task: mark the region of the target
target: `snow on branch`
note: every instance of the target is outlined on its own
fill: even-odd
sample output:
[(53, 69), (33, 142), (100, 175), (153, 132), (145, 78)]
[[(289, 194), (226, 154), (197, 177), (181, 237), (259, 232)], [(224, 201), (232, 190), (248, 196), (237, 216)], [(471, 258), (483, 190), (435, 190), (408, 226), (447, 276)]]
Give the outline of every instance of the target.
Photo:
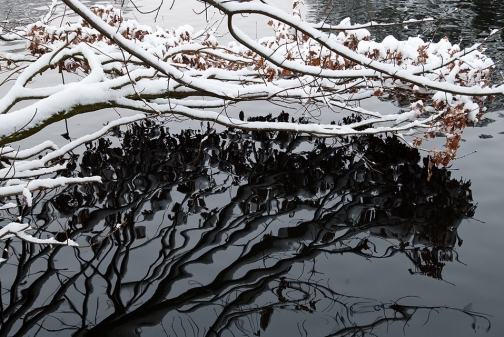
[[(49, 245), (50, 247), (59, 246), (67, 246), (75, 248), (88, 248), (98, 244), (118, 231), (126, 222), (118, 223), (109, 233), (99, 240), (89, 245), (80, 245), (75, 241), (67, 237), (64, 232), (62, 233), (56, 233), (56, 235), (50, 238), (40, 239), (26, 232), (34, 229), (29, 225), (17, 222), (12, 222), (0, 229), (0, 240), (5, 240), (14, 237), (29, 243), (41, 245)], [(8, 260), (4, 258), (0, 258), (0, 264)]]
[(59, 245), (78, 246), (78, 244), (72, 240), (68, 239), (64, 241), (59, 241), (54, 238), (44, 239), (39, 239), (26, 233), (26, 231), (32, 229), (29, 225), (18, 223), (13, 222), (0, 229), (0, 239), (4, 240), (12, 236), (15, 236), (23, 240), (31, 243), (42, 244)]
[[(464, 128), (477, 120), (485, 110), (485, 101), (504, 92), (504, 86), (492, 86), (490, 80), (494, 64), (483, 52), (480, 43), (464, 50), (444, 37), (437, 42), (427, 42), (415, 36), (401, 42), (390, 35), (382, 41), (375, 41), (367, 29), (378, 23), (354, 25), (347, 19), (332, 27), (304, 22), (301, 17), (299, 0), (293, 1), (293, 16), (259, 1), (204, 0), (205, 4), (217, 8), (227, 16), (228, 30), (237, 41), (222, 46), (212, 29), (196, 31), (190, 26), (168, 29), (154, 28), (124, 18), (119, 10), (109, 6), (87, 7), (77, 0), (61, 0), (78, 15), (77, 19), (60, 26), (54, 25), (48, 17), (13, 32), (0, 32), (0, 39), (29, 41), (25, 55), (15, 54), (0, 55), (0, 65), (4, 71), (13, 73), (14, 86), (0, 100), (0, 143), (6, 145), (14, 140), (23, 138), (58, 120), (80, 113), (88, 113), (106, 108), (123, 108), (144, 112), (142, 116), (181, 115), (200, 120), (206, 120), (232, 127), (254, 130), (287, 130), (325, 137), (391, 132), (403, 139), (409, 135), (411, 145), (418, 146), (439, 131), (446, 134), (445, 150), (434, 150), (434, 163), (446, 165), (455, 157)], [(309, 123), (243, 121), (228, 107), (243, 101), (266, 101), (282, 104), (296, 103), (308, 108), (326, 109), (324, 120), (341, 120), (331, 124), (313, 118)], [(258, 14), (270, 19), (272, 36), (257, 40), (250, 37), (236, 26), (236, 18), (244, 14)], [(358, 101), (372, 97), (409, 102), (409, 108), (389, 112), (365, 110), (358, 106)], [(77, 73), (82, 77), (72, 82), (35, 88), (27, 85), (52, 70), (62, 73)], [(16, 173), (2, 171), (7, 179), (23, 179), (23, 171), (16, 166)], [(56, 170), (62, 167), (43, 168), (45, 163), (32, 161), (30, 170)], [(4, 158), (20, 158), (24, 152), (8, 152), (3, 150)], [(342, 122), (342, 118), (351, 113), (359, 117), (351, 122)], [(226, 114), (215, 112), (216, 108), (226, 109)], [(15, 104), (21, 101), (25, 103), (21, 108)], [(52, 1), (51, 12), (58, 2)]]
[[(19, 151), (9, 147), (0, 148), (0, 158), (11, 163), (0, 169), (0, 197), (6, 197), (16, 195), (23, 195), (27, 206), (31, 208), (31, 193), (38, 190), (52, 189), (71, 184), (79, 184), (92, 182), (97, 183), (101, 183), (101, 177), (97, 176), (77, 178), (67, 177), (45, 178), (39, 178), (42, 176), (66, 170), (68, 165), (74, 160), (69, 154), (73, 150), (86, 143), (99, 138), (103, 136), (116, 127), (145, 119), (150, 115), (142, 114), (138, 114), (134, 116), (121, 118), (111, 122), (94, 133), (77, 138), (59, 149), (53, 142), (47, 141), (30, 149)], [(42, 151), (51, 150), (44, 155), (39, 155)]]

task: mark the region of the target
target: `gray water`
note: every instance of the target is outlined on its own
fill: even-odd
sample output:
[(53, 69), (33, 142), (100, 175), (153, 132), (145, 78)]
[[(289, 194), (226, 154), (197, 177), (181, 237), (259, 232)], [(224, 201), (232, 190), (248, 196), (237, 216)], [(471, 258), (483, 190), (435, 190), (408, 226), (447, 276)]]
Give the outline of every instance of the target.
[[(484, 116), (485, 122), (479, 127), (470, 128), (465, 131), (463, 137), (465, 141), (462, 145), (460, 155), (477, 152), (455, 162), (451, 167), (454, 175), (471, 180), (473, 196), (478, 205), (475, 218), (471, 220), (464, 220), (459, 229), (459, 236), (466, 239), (463, 245), (457, 249), (463, 264), (453, 264), (447, 271), (450, 275), (447, 279), (454, 285), (424, 283), (410, 286), (411, 279), (398, 281), (387, 279), (387, 283), (392, 282), (400, 289), (416, 289), (412, 293), (419, 293), (432, 299), (437, 299), (444, 303), (457, 303), (461, 306), (472, 304), (472, 308), (493, 315), (492, 329), (487, 335), (498, 336), (504, 335), (504, 325), (501, 319), (504, 315), (503, 303), (504, 265), (502, 258), (504, 228), (503, 223), (504, 177), (502, 170), (504, 163), (504, 115), (502, 109), (502, 98), (489, 105), (489, 112)], [(373, 20), (380, 22), (398, 22), (412, 18), (436, 17), (457, 11), (437, 23), (418, 26), (408, 26), (406, 31), (402, 26), (389, 30), (378, 30), (373, 32), (378, 39), (390, 34), (403, 38), (409, 35), (419, 35), (425, 40), (436, 40), (446, 36), (464, 46), (468, 46), (477, 41), (488, 36), (489, 30), (504, 27), (504, 6), (501, 1), (487, 0), (462, 1), (456, 0), (434, 1), (422, 0), (360, 1), (332, 0), (332, 6), (327, 7), (327, 0), (310, 0), (311, 11), (309, 13), (310, 20), (317, 22), (324, 21), (336, 23), (348, 16), (354, 22), (366, 22)], [(504, 39), (504, 32), (486, 43), (486, 53), (491, 56), (497, 65), (494, 79), (502, 82)], [(430, 336), (470, 336), (470, 332), (458, 332), (448, 330), (443, 332), (433, 332)], [(390, 268), (388, 272), (393, 273), (394, 280), (396, 275)]]
[[(243, 182), (239, 172), (227, 173), (223, 167), (208, 169), (200, 177), (184, 176), (173, 187), (159, 183), (173, 178), (144, 177), (141, 172), (175, 174), (163, 163), (152, 168), (145, 158), (134, 160), (123, 167), (123, 174), (132, 179), (113, 187), (117, 198), (103, 199), (106, 189), (90, 192), (89, 186), (45, 195), (33, 212), (35, 221), (51, 222), (53, 230), (60, 223), (93, 238), (127, 208), (136, 216), (135, 226), (146, 228), (125, 230), (120, 237), (95, 249), (73, 252), (69, 249), (39, 252), (24, 246), (18, 259), (23, 261), (21, 272), (16, 259), (0, 268), (3, 306), (7, 312), (8, 303), (17, 303), (19, 316), (11, 316), (12, 327), (6, 335), (52, 335), (61, 328), (60, 335), (72, 335), (80, 325), (89, 329), (116, 322), (115, 335), (148, 336), (168, 335), (189, 336), (209, 334), (210, 325), (225, 326), (218, 318), (226, 317), (231, 328), (223, 334), (290, 336), (360, 335), (358, 330), (337, 330), (345, 326), (370, 324), (386, 316), (384, 305), (393, 302), (409, 306), (413, 318), (407, 322), (401, 320), (360, 331), (364, 335), (391, 336), (504, 336), (504, 293), (502, 289), (504, 273), (501, 251), (504, 244), (503, 166), (504, 114), (498, 102), (490, 105), (482, 125), (465, 130), (459, 155), (471, 154), (454, 162), (450, 169), (452, 179), (470, 180), (472, 197), (477, 206), (474, 217), (461, 218), (454, 231), (457, 237), (453, 258), (445, 261), (441, 278), (419, 273), (406, 255), (398, 253), (387, 258), (370, 258), (357, 254), (331, 254), (318, 251), (318, 255), (296, 260), (302, 246), (311, 244), (308, 234), (290, 234), (295, 240), (275, 240), (270, 247), (267, 234), (279, 239), (290, 228), (305, 228), (294, 225), (315, 219), (314, 210), (305, 204), (294, 213), (268, 218), (269, 214), (262, 214), (256, 229), (248, 231), (248, 222), (254, 223), (254, 216), (247, 217), (247, 225), (239, 222), (240, 202), (259, 208), (262, 195), (263, 180)], [(333, 7), (321, 14), (326, 7), (327, 1), (309, 1), (309, 18), (314, 21), (328, 18), (336, 22), (349, 15), (356, 23), (371, 20), (392, 21), (438, 15), (465, 5), (460, 11), (438, 24), (375, 33), (380, 37), (390, 33), (420, 35), (426, 39), (448, 35), (452, 40), (470, 44), (503, 22), (503, 11), (496, 1), (333, 1)], [(23, 19), (41, 13), (39, 4), (6, 1), (0, 4), (0, 11), (10, 8)], [(228, 210), (215, 223), (228, 229), (214, 232), (201, 225), (201, 212), (216, 208)], [(89, 123), (87, 115), (69, 121), (70, 128), (79, 132), (91, 131), (108, 119), (103, 115)], [(396, 238), (390, 236), (380, 240), (373, 234), (365, 234), (352, 240), (370, 237), (380, 256)], [(64, 132), (64, 126), (61, 122), (26, 141), (34, 143)], [(97, 142), (82, 169), (100, 165), (99, 149), (107, 146)], [(499, 63), (503, 45), (501, 36), (488, 44), (488, 53)], [(248, 245), (260, 247), (265, 244), (264, 259), (257, 251), (249, 262), (241, 256)], [(238, 296), (260, 287), (266, 289), (256, 298), (244, 300)], [(53, 267), (66, 269), (60, 273), (47, 268), (46, 255), (55, 260)], [(104, 175), (122, 172), (112, 164), (100, 170)], [(226, 188), (224, 193), (205, 189), (215, 183)], [(277, 295), (281, 289), (287, 294), (283, 308)], [(70, 286), (60, 297), (58, 284)], [(35, 325), (23, 331), (22, 319)], [(161, 151), (151, 158), (153, 164), (164, 155)], [(290, 269), (287, 273), (275, 261), (286, 263)], [(138, 142), (138, 148), (147, 153), (154, 143), (142, 148)], [(165, 10), (164, 17), (176, 17), (176, 13)], [(124, 313), (138, 313), (138, 321)], [(274, 181), (275, 177), (264, 174), (262, 178)], [(149, 316), (146, 312), (142, 308), (155, 308)], [(92, 261), (93, 267), (87, 268), (84, 261)], [(237, 179), (236, 184), (227, 183), (226, 179)], [(132, 149), (131, 157), (141, 156)], [(37, 334), (37, 323), (44, 327)], [(260, 274), (255, 279), (247, 272)], [(466, 315), (476, 311), (482, 316)], [(115, 150), (106, 155), (113, 159)], [(410, 218), (411, 224), (422, 221)], [(46, 316), (37, 317), (39, 311)]]

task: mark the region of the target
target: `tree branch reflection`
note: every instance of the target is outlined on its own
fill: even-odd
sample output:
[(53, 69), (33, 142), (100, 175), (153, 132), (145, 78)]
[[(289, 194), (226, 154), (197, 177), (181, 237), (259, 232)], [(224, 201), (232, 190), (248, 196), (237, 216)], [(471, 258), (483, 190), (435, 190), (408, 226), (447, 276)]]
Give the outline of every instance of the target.
[[(330, 140), (283, 132), (216, 131), (210, 127), (173, 133), (163, 123), (146, 120), (87, 145), (79, 168), (61, 173), (68, 176), (101, 175), (105, 183), (68, 187), (58, 193), (47, 193), (31, 211), (30, 218), (37, 223), (40, 236), (57, 232), (66, 221), (66, 235), (73, 240), (95, 244), (88, 250), (72, 250), (68, 247), (42, 247), (25, 243), (7, 242), (15, 250), (17, 259), (2, 266), (2, 299), (0, 335), (19, 336), (55, 333), (78, 336), (137, 336), (142, 334), (180, 336), (219, 336), (275, 334), (282, 328), (301, 335), (311, 334), (333, 336), (364, 335), (395, 322), (407, 323), (447, 311), (469, 316), (489, 329), (490, 323), (486, 316), (466, 309), (422, 306), (410, 298), (387, 302), (337, 292), (316, 264), (322, 254), (332, 259), (353, 255), (368, 259), (383, 259), (400, 254), (410, 261), (409, 272), (441, 280), (445, 265), (458, 259), (455, 248), (462, 243), (457, 233), (461, 220), (475, 215), (469, 181), (452, 179), (448, 170), (435, 168), (431, 180), (427, 180), (428, 158), (421, 159), (418, 152), (398, 142), (396, 138), (360, 137)], [(127, 225), (106, 240), (101, 240), (115, 225), (127, 219)], [(298, 322), (296, 326), (282, 327), (283, 321)], [(283, 113), (274, 120), (289, 120), (289, 115)]]

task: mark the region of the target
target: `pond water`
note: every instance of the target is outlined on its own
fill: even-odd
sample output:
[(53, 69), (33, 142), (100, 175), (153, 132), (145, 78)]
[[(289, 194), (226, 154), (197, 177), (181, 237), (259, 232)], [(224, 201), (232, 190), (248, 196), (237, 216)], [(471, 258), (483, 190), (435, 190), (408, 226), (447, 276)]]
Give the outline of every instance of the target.
[[(0, 267), (2, 302), (0, 309), (0, 336), (243, 336), (504, 336), (504, 267), (500, 253), (504, 245), (503, 168), (504, 114), (499, 100), (491, 105), (481, 124), (465, 130), (459, 155), (470, 154), (447, 169), (436, 170), (428, 183), (423, 153), (405, 147), (391, 138), (348, 138), (335, 142), (286, 133), (256, 133), (219, 129), (200, 147), (207, 125), (184, 130), (179, 123), (155, 120), (122, 128), (80, 150), (79, 164), (62, 175), (102, 175), (105, 184), (76, 186), (41, 194), (24, 220), (38, 226), (42, 238), (64, 229), (71, 238), (94, 246), (84, 249), (40, 247), (12, 241), (5, 244), (17, 254)], [(331, 1), (311, 1), (306, 14), (312, 21), (327, 19), (336, 22), (349, 15), (357, 22), (372, 20), (389, 21), (438, 15), (464, 6), (440, 24), (394, 29), (393, 33), (440, 37), (447, 35), (453, 40), (469, 44), (504, 21), (504, 10), (494, 1)], [(173, 10), (163, 9), (157, 21), (201, 25), (201, 21), (184, 2), (176, 0)], [(77, 133), (93, 130), (108, 119), (106, 113), (90, 121), (88, 116), (69, 119), (68, 126)], [(286, 118), (278, 107), (245, 105), (245, 117), (271, 113), (280, 120)], [(65, 125), (59, 122), (23, 143), (35, 143), (65, 132)], [(488, 44), (488, 52), (499, 62), (503, 44), (501, 35)], [(244, 24), (259, 35), (267, 33), (251, 18)], [(103, 239), (117, 223), (127, 219), (127, 224), (109, 238)], [(0, 7), (20, 11), (20, 2), (0, 3)], [(354, 154), (356, 150), (377, 164), (371, 166)], [(12, 221), (13, 214), (2, 213), (2, 224)], [(156, 0), (143, 1), (144, 8), (155, 8)], [(30, 9), (39, 8), (40, 4), (27, 2), (21, 7)], [(277, 4), (288, 10), (291, 1), (277, 0)], [(142, 18), (153, 23), (154, 13)], [(384, 104), (385, 108), (398, 109), (392, 104)], [(377, 31), (379, 37), (391, 32)]]

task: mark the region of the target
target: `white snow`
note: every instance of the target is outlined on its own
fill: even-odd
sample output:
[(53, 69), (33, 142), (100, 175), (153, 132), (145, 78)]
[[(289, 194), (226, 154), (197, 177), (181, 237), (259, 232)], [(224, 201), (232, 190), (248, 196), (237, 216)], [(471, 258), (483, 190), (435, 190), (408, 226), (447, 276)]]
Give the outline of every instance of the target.
[(28, 207), (32, 207), (32, 195), (30, 189), (28, 187), (24, 187), (22, 192), (25, 202), (27, 206)]
[[(63, 118), (79, 109), (93, 111), (109, 107), (129, 108), (143, 113), (131, 117), (118, 119), (96, 132), (73, 141), (59, 149), (50, 140), (29, 149), (17, 149), (7, 146), (0, 148), (0, 156), (10, 161), (11, 165), (0, 169), (0, 175), (4, 180), (0, 187), (0, 196), (23, 195), (26, 205), (32, 206), (32, 191), (92, 181), (99, 182), (99, 177), (81, 178), (40, 178), (45, 175), (65, 169), (68, 162), (53, 163), (80, 145), (104, 135), (113, 127), (164, 114), (176, 114), (195, 119), (212, 121), (226, 126), (257, 130), (288, 130), (322, 136), (334, 136), (391, 132), (399, 136), (445, 127), (442, 115), (455, 110), (473, 123), (484, 109), (485, 96), (504, 94), (504, 86), (491, 86), (489, 80), (494, 61), (484, 55), (479, 42), (464, 50), (444, 38), (429, 43), (416, 36), (401, 41), (390, 35), (379, 41), (374, 40), (367, 28), (388, 24), (373, 22), (354, 25), (348, 17), (336, 26), (303, 22), (297, 1), (293, 16), (273, 6), (256, 2), (218, 1), (218, 9), (230, 16), (229, 27), (237, 41), (222, 46), (211, 29), (198, 31), (187, 25), (173, 29), (153, 28), (125, 19), (119, 24), (113, 24), (122, 13), (111, 6), (95, 6), (90, 9), (77, 0), (64, 1), (85, 14), (92, 27), (81, 18), (60, 26), (50, 24), (50, 13), (39, 21), (20, 29), (14, 34), (0, 32), (5, 39), (29, 40), (44, 51), (32, 50), (33, 55), (5, 53), (0, 60), (3, 71), (14, 70), (14, 66), (23, 66), (12, 87), (0, 100), (0, 141), (24, 130), (30, 130), (53, 118)], [(267, 100), (281, 104), (294, 102), (306, 105), (329, 106), (350, 111), (364, 117), (362, 121), (347, 125), (276, 123), (241, 121), (234, 115), (211, 110), (241, 101)], [(355, 102), (374, 96), (384, 97), (399, 90), (408, 93), (411, 102), (410, 111), (385, 113), (359, 107)], [(238, 28), (241, 15), (251, 11), (271, 19), (272, 36), (256, 40)], [(69, 83), (35, 88), (29, 85), (33, 79), (49, 69), (75, 66), (81, 78)], [(409, 25), (434, 19), (412, 20), (403, 23)], [(49, 12), (59, 3), (53, 0)], [(430, 96), (431, 100), (422, 98), (418, 94)], [(173, 98), (184, 94), (189, 98)], [(325, 32), (329, 28), (338, 33)]]
[(19, 223), (13, 222), (0, 229), (0, 239), (6, 239), (10, 237), (15, 236), (23, 240), (31, 243), (40, 244), (59, 245), (63, 245), (75, 247), (80, 247), (75, 241), (69, 239), (62, 242), (58, 241), (54, 238), (44, 239), (40, 239), (26, 233), (26, 231), (31, 229), (30, 225)]

